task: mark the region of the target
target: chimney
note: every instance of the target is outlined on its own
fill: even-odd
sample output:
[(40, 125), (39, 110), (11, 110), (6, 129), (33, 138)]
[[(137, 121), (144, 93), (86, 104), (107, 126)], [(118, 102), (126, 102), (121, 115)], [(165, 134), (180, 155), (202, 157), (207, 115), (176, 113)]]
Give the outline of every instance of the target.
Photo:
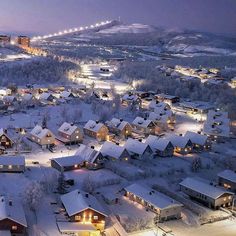
[(100, 123), (98, 122), (100, 121), (96, 120), (96, 124)]
[(120, 122), (123, 122), (123, 119), (120, 119)]
[(115, 142), (117, 143), (115, 144), (119, 146), (119, 142)]
[(80, 191), (78, 191), (78, 194), (80, 194)]
[(201, 134), (201, 131), (196, 132), (199, 134)]
[(144, 120), (147, 120), (147, 118), (144, 118)]
[(87, 194), (86, 192), (85, 197), (88, 198), (89, 196), (88, 192)]
[(13, 205), (12, 200), (9, 200), (9, 206), (12, 206)]
[(4, 129), (4, 133), (8, 134), (7, 133), (7, 129)]
[(91, 149), (95, 149), (95, 147), (93, 146), (91, 146)]
[(179, 134), (179, 136), (184, 136), (181, 134)]
[(142, 139), (137, 140), (140, 142), (142, 142)]

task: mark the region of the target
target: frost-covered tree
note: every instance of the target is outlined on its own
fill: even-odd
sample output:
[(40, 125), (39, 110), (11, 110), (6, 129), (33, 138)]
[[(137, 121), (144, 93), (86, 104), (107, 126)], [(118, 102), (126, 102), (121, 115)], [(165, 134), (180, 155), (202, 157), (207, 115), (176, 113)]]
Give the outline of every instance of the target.
[(58, 178), (58, 185), (57, 189), (60, 194), (64, 194), (66, 192), (65, 185), (65, 176), (63, 172), (61, 172)]
[(192, 172), (198, 172), (202, 167), (202, 163), (200, 158), (198, 157), (196, 158), (194, 158), (191, 164), (191, 168)]
[(90, 174), (88, 174), (84, 179), (82, 183), (82, 187), (83, 191), (90, 193), (94, 193), (93, 192), (95, 188), (95, 185), (91, 178)]

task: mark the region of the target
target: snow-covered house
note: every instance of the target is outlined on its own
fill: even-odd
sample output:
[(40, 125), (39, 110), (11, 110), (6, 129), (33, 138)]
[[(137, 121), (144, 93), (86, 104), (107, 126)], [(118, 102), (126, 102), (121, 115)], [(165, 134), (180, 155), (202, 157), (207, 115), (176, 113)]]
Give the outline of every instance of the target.
[(159, 132), (160, 132), (160, 130), (155, 124), (153, 121), (145, 118), (140, 117), (136, 117), (134, 121), (133, 121), (131, 125), (132, 125), (134, 133), (135, 132), (145, 134), (155, 134)]
[(205, 134), (210, 137), (210, 139), (214, 140), (215, 141), (219, 141), (224, 140), (229, 138), (230, 134), (230, 121), (228, 117), (228, 112), (224, 112), (216, 110), (210, 110), (208, 113), (207, 118), (204, 124), (203, 129), (204, 134)]
[(183, 205), (171, 198), (167, 196), (148, 187), (137, 184), (135, 183), (131, 185), (124, 188), (125, 192), (125, 195), (131, 200), (140, 204), (146, 208), (157, 214), (157, 215), (159, 222), (161, 222), (172, 219), (179, 219), (181, 216), (181, 212)]
[(133, 105), (136, 106), (140, 106), (141, 104), (141, 100), (139, 96), (135, 94), (129, 93), (127, 94), (125, 94), (122, 98), (121, 100), (122, 104), (122, 105), (127, 106)]
[(208, 137), (205, 135), (204, 135), (190, 131), (187, 131), (184, 136), (184, 137), (189, 138), (193, 145), (193, 151), (201, 151), (205, 150), (210, 149), (211, 145), (211, 144)]
[(221, 207), (227, 207), (232, 205), (232, 204), (234, 193), (225, 190), (215, 186), (200, 179), (187, 177), (187, 178), (183, 180), (180, 184), (181, 191), (188, 195), (190, 197), (210, 208), (217, 209)]
[(132, 158), (143, 159), (150, 158), (152, 155), (152, 150), (148, 144), (144, 143), (139, 140), (134, 140), (136, 139), (129, 138), (126, 142), (124, 146), (125, 148), (128, 152)]
[(64, 98), (62, 99), (69, 100), (75, 98), (75, 96), (72, 92), (66, 91), (62, 91), (60, 94), (60, 98)]
[(116, 144), (112, 142), (106, 141), (102, 146), (100, 150), (100, 151), (104, 158), (111, 160), (118, 160), (123, 161), (121, 160), (128, 161), (130, 157), (130, 156), (127, 150), (123, 146), (119, 146), (119, 144)]
[(0, 146), (4, 147), (5, 148), (10, 148), (12, 147), (14, 143), (12, 139), (8, 136), (7, 132), (8, 131), (1, 128), (0, 131)]
[(4, 196), (0, 196), (0, 236), (1, 234), (2, 236), (1, 231), (10, 231), (12, 236), (13, 235), (25, 235), (27, 226), (27, 223), (23, 207), (19, 202)]
[(165, 94), (161, 93), (163, 94), (158, 94), (154, 96), (156, 97), (158, 101), (167, 103), (167, 104), (171, 105), (180, 101), (180, 98), (176, 96)]
[(187, 154), (192, 152), (193, 145), (190, 139), (186, 137), (178, 135), (173, 134), (165, 136), (167, 137), (165, 138), (170, 141), (174, 147), (174, 151), (181, 154)]
[(11, 173), (24, 172), (25, 170), (25, 158), (21, 156), (0, 156), (0, 172), (13, 172)]
[(106, 124), (110, 132), (115, 134), (121, 137), (126, 137), (124, 138), (131, 136), (132, 132), (132, 126), (128, 123), (130, 122), (125, 121), (122, 119), (121, 119), (114, 118), (109, 121), (106, 122)]
[(70, 124), (66, 122), (65, 122), (59, 127), (58, 132), (59, 137), (57, 137), (58, 139), (64, 143), (69, 144), (76, 144), (83, 141), (83, 137), (82, 132), (79, 127), (73, 124)]
[(36, 125), (30, 133), (28, 137), (30, 140), (42, 146), (43, 147), (49, 147), (51, 145), (55, 144), (55, 137), (54, 135), (49, 129), (41, 127), (40, 125)]
[(8, 106), (12, 106), (17, 104), (17, 98), (14, 96), (4, 96), (3, 99), (2, 98), (4, 104)]
[(85, 134), (96, 139), (100, 141), (104, 141), (108, 139), (108, 135), (109, 131), (107, 127), (102, 123), (97, 121), (89, 120), (85, 125), (83, 129), (84, 133)]
[(148, 108), (150, 111), (154, 111), (155, 109), (163, 111), (164, 110), (169, 110), (171, 109), (170, 105), (164, 102), (160, 102), (157, 100), (152, 100), (149, 105)]
[(103, 165), (103, 157), (101, 153), (96, 150), (92, 147), (91, 147), (81, 144), (74, 156), (69, 156), (51, 159), (51, 166), (61, 172), (74, 170), (76, 169), (80, 169), (84, 167), (90, 169), (98, 169), (102, 167)]
[(236, 172), (235, 172), (231, 170), (225, 170), (217, 174), (218, 178), (218, 183), (221, 187), (222, 186), (227, 189), (236, 192)]
[(174, 147), (170, 141), (164, 138), (158, 138), (158, 137), (153, 135), (149, 135), (145, 142), (147, 144), (150, 146), (154, 154), (156, 154), (158, 156), (165, 157), (169, 157), (173, 156), (174, 151)]
[(102, 206), (94, 196), (88, 193), (82, 191), (82, 190), (77, 189), (73, 191), (68, 193), (61, 196), (61, 199), (62, 203), (71, 222), (75, 222), (78, 224), (83, 224), (90, 225), (94, 226), (97, 230), (104, 230), (105, 226), (105, 223), (107, 215), (106, 211), (104, 210)]
[(51, 102), (55, 102), (55, 98), (52, 94), (47, 92), (44, 92), (40, 94), (38, 99), (39, 99), (40, 102), (45, 103)]

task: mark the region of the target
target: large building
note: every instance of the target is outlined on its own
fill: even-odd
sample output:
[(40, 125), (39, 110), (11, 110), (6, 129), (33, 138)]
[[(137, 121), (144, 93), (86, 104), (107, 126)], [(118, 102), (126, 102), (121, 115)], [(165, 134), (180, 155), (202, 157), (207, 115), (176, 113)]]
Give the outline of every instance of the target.
[(17, 41), (19, 45), (29, 47), (30, 45), (30, 38), (26, 36), (18, 36), (17, 39)]

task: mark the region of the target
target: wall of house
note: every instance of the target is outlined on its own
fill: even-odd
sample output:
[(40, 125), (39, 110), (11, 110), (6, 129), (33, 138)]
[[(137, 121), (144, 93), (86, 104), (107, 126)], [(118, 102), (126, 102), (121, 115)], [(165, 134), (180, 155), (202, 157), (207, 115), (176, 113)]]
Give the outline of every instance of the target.
[[(10, 230), (12, 234), (22, 234), (22, 236), (25, 232), (25, 227), (21, 225), (20, 224), (13, 221), (9, 219), (2, 219), (4, 220), (0, 220), (0, 230)], [(17, 228), (16, 230), (12, 229), (13, 226), (16, 226)]]
[(224, 187), (225, 188), (233, 191), (236, 192), (236, 183), (229, 180), (225, 179), (221, 177), (219, 177), (218, 180), (219, 185)]
[(164, 157), (169, 157), (173, 156), (174, 151), (174, 147), (171, 145), (167, 146), (167, 147), (164, 151), (156, 150), (156, 154), (159, 156)]
[(232, 194), (228, 194), (226, 193), (224, 194), (215, 200), (215, 207), (227, 207), (232, 205), (232, 202), (233, 198)]
[[(70, 217), (70, 220), (74, 222), (87, 222), (92, 223), (97, 230), (104, 230), (105, 226), (105, 221), (106, 217), (103, 215), (91, 209), (87, 209), (87, 210), (81, 212), (77, 214)], [(95, 218), (96, 217), (98, 218)]]
[(160, 210), (160, 214), (159, 216), (161, 221), (163, 221), (173, 219), (177, 219), (181, 218), (181, 213), (182, 207), (180, 206), (173, 206), (173, 207), (162, 209)]
[(25, 166), (23, 165), (1, 165), (0, 163), (0, 172), (24, 172), (25, 170)]
[(6, 148), (11, 148), (13, 144), (13, 143), (7, 136), (3, 134), (0, 138), (0, 145)]
[(69, 140), (71, 142), (77, 143), (82, 141), (83, 140), (83, 136), (81, 131), (78, 127), (71, 135), (69, 135), (63, 132), (59, 131), (58, 132), (59, 135), (64, 138)]

